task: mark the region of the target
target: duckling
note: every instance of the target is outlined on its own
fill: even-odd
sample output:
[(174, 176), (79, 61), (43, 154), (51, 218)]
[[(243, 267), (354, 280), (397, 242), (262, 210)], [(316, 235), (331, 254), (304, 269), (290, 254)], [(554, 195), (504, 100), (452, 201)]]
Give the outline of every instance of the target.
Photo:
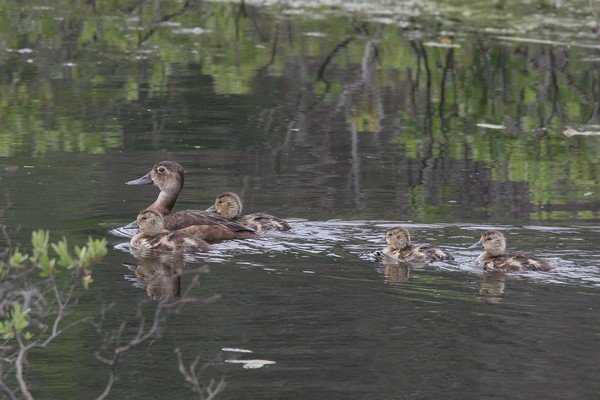
[(225, 192), (218, 195), (213, 206), (207, 210), (211, 211), (215, 211), (222, 216), (228, 219), (252, 228), (257, 231), (270, 230), (286, 231), (292, 228), (286, 221), (268, 214), (260, 213), (250, 214), (242, 216), (242, 202), (239, 196), (233, 192)]
[(383, 254), (388, 257), (398, 261), (411, 262), (415, 263), (429, 261), (453, 260), (455, 258), (448, 252), (441, 248), (428, 245), (412, 245), (410, 242), (410, 233), (406, 228), (400, 227), (395, 227), (390, 229), (386, 233), (386, 241), (388, 246), (383, 249)]
[[(200, 237), (210, 243), (232, 239), (244, 239), (257, 237), (255, 230), (250, 227), (242, 225), (212, 212), (200, 210), (185, 210), (172, 213), (172, 210), (183, 187), (184, 179), (184, 168), (179, 164), (172, 161), (163, 161), (154, 165), (150, 172), (138, 179), (127, 182), (128, 185), (141, 185), (154, 184), (161, 190), (155, 201), (144, 210), (157, 211), (164, 219), (164, 228), (171, 231), (185, 228), (185, 233)], [(125, 227), (131, 228), (133, 223)]]
[(484, 252), (476, 260), (477, 264), (483, 267), (484, 271), (493, 271), (512, 272), (528, 270), (535, 271), (551, 271), (552, 268), (548, 261), (544, 260), (532, 255), (520, 252), (515, 252), (507, 254), (504, 253), (506, 246), (506, 238), (500, 231), (491, 230), (483, 233), (479, 241), (468, 248), (484, 247)]
[(201, 236), (187, 233), (180, 231), (169, 231), (164, 229), (164, 218), (159, 212), (152, 210), (144, 210), (138, 216), (136, 220), (140, 228), (140, 233), (136, 234), (130, 241), (130, 247), (135, 250), (143, 252), (152, 250), (161, 251), (200, 252), (206, 252), (211, 249), (210, 245), (204, 241)]

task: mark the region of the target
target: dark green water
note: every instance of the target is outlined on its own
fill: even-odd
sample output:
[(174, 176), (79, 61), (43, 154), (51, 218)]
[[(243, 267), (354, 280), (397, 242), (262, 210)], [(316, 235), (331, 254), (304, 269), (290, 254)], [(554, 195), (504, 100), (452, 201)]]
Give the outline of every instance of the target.
[[(9, 2), (0, 7), (0, 186), (3, 211), (0, 222), (10, 228), (13, 241), (27, 249), (32, 229), (49, 229), (55, 241), (65, 235), (71, 244), (82, 244), (88, 236), (108, 238), (112, 249), (96, 269), (90, 291), (80, 293), (71, 318), (93, 317), (97, 324), (105, 307), (103, 325), (79, 324), (46, 349), (30, 354), (27, 377), (35, 398), (97, 398), (106, 385), (109, 369), (93, 357), (105, 338), (126, 320), (122, 340), (132, 338), (139, 324), (138, 305), (150, 319), (163, 292), (186, 289), (197, 275), (199, 281), (187, 294), (199, 300), (167, 313), (158, 333), (123, 355), (109, 398), (195, 398), (177, 368), (176, 348), (188, 364), (199, 354), (198, 374), (202, 387), (223, 379), (226, 386), (216, 399), (508, 399), (592, 399), (600, 392), (599, 340), (600, 136), (564, 136), (567, 126), (580, 131), (598, 131), (599, 53), (585, 1), (580, 8), (535, 7), (526, 2), (509, 11), (471, 3), (471, 19), (459, 3), (433, 18), (430, 2), (349, 13), (340, 6), (292, 10), (280, 4), (265, 8), (219, 3), (190, 4), (176, 2), (80, 5)], [(257, 240), (217, 244), (210, 254), (186, 260), (166, 260), (141, 263), (126, 250), (127, 239), (111, 235), (109, 230), (129, 222), (158, 195), (155, 187), (129, 187), (124, 182), (141, 176), (160, 160), (175, 160), (186, 168), (186, 184), (175, 208), (207, 208), (221, 190), (240, 192), (248, 212), (266, 211), (291, 221), (292, 232), (267, 234)], [(550, 260), (557, 270), (552, 274), (529, 273), (522, 276), (484, 276), (473, 262), (479, 252), (467, 248), (490, 226), (506, 231), (509, 249), (532, 252)], [(414, 271), (374, 262), (370, 254), (384, 246), (384, 231), (395, 224), (410, 227), (415, 242), (442, 245), (454, 253), (457, 260)], [(276, 362), (253, 370), (231, 360), (258, 359)], [(517, 15), (529, 13), (530, 26), (518, 26)], [(460, 47), (435, 47), (443, 41)], [(182, 275), (173, 281), (172, 267)], [(222, 349), (252, 350), (250, 354)]]

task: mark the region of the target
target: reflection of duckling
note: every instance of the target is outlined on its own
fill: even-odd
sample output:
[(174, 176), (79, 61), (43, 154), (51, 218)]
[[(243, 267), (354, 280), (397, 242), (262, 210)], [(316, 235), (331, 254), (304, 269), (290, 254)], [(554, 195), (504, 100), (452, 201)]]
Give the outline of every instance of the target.
[(505, 282), (506, 276), (502, 273), (485, 273), (483, 279), (483, 281), (480, 287), (479, 292), (479, 299), (486, 303), (499, 303), (503, 294), (505, 290)]
[(482, 235), (479, 241), (469, 248), (480, 247), (484, 247), (484, 253), (478, 256), (476, 262), (486, 271), (494, 271), (511, 272), (527, 270), (536, 271), (549, 271), (552, 269), (550, 265), (547, 261), (526, 253), (518, 252), (503, 254), (506, 247), (506, 238), (500, 231), (485, 231)]
[(398, 261), (413, 262), (435, 261), (448, 260), (453, 260), (454, 258), (451, 254), (441, 248), (428, 245), (412, 245), (410, 242), (410, 236), (409, 231), (405, 228), (399, 227), (395, 227), (388, 230), (386, 234), (386, 239), (388, 246), (384, 248), (383, 252), (386, 256)]
[(268, 230), (273, 230), (286, 231), (292, 228), (286, 221), (268, 214), (260, 213), (249, 214), (242, 216), (242, 202), (240, 198), (236, 193), (230, 192), (225, 192), (218, 195), (213, 206), (208, 210), (215, 211), (222, 216), (243, 225), (251, 227), (257, 231)]
[(176, 266), (183, 262), (180, 258), (171, 256), (169, 253), (169, 257), (153, 255), (140, 257), (138, 266), (128, 266), (135, 274), (136, 286), (144, 288), (149, 297), (155, 300), (161, 300), (174, 299), (179, 297), (181, 289), (181, 270)]
[(163, 251), (202, 252), (210, 251), (210, 246), (202, 238), (200, 235), (195, 235), (181, 231), (168, 231), (164, 230), (164, 219), (157, 211), (149, 210), (145, 210), (138, 215), (137, 220), (141, 232), (137, 234), (131, 239), (130, 245), (133, 250), (148, 251), (152, 250)]
[(395, 262), (396, 263), (384, 263), (384, 282), (387, 284), (394, 285), (406, 283), (410, 280), (410, 268), (408, 264), (403, 262), (399, 263)]

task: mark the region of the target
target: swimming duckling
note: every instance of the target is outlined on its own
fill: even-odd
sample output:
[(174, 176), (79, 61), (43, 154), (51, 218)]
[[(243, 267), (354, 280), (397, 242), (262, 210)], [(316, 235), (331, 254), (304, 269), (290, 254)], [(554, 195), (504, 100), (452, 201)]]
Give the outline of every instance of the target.
[[(163, 161), (154, 165), (150, 172), (138, 179), (127, 182), (128, 185), (140, 185), (155, 184), (160, 190), (157, 200), (145, 209), (158, 212), (164, 219), (164, 228), (170, 231), (186, 228), (186, 233), (201, 237), (208, 242), (216, 242), (231, 239), (244, 239), (257, 237), (254, 229), (240, 224), (214, 213), (201, 210), (185, 210), (172, 213), (172, 210), (183, 187), (184, 179), (184, 168), (179, 164), (172, 161)], [(132, 228), (131, 224), (124, 228)]]
[(388, 245), (383, 251), (384, 255), (398, 261), (411, 262), (439, 261), (446, 260), (452, 260), (455, 258), (448, 252), (441, 248), (428, 245), (412, 245), (410, 242), (410, 233), (406, 228), (400, 227), (396, 227), (389, 229), (386, 233), (386, 241)]
[(506, 242), (505, 236), (499, 231), (490, 230), (483, 233), (479, 241), (469, 248), (484, 247), (484, 252), (476, 260), (477, 264), (483, 267), (484, 271), (494, 271), (513, 272), (526, 270), (537, 271), (551, 271), (551, 266), (548, 261), (544, 260), (532, 255), (520, 252), (505, 254)]
[(130, 248), (143, 252), (152, 250), (161, 251), (201, 252), (206, 252), (211, 249), (210, 245), (204, 241), (202, 236), (185, 233), (181, 231), (168, 231), (164, 229), (164, 219), (159, 212), (152, 210), (144, 210), (138, 216), (136, 220), (140, 228), (140, 233), (136, 234), (130, 241)]
[(209, 208), (210, 211), (215, 211), (222, 216), (243, 225), (251, 227), (257, 231), (270, 230), (286, 231), (292, 228), (286, 221), (268, 214), (260, 213), (249, 214), (242, 216), (242, 202), (239, 196), (233, 192), (224, 192), (217, 196), (213, 207)]

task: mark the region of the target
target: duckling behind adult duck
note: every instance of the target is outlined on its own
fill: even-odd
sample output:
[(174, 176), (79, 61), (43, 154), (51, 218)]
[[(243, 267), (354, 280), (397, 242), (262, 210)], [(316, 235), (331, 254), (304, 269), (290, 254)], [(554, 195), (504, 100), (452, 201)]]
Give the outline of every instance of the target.
[(242, 202), (239, 196), (233, 192), (224, 192), (217, 196), (213, 207), (208, 210), (214, 210), (222, 216), (243, 225), (251, 227), (257, 231), (272, 230), (286, 231), (292, 228), (286, 221), (268, 214), (260, 213), (255, 213), (242, 216)]
[(412, 262), (438, 261), (449, 260), (455, 259), (450, 253), (445, 250), (438, 247), (427, 245), (412, 245), (410, 241), (410, 233), (406, 228), (400, 227), (395, 227), (390, 229), (386, 233), (386, 241), (388, 245), (383, 251), (384, 255), (397, 261)]
[(200, 210), (185, 210), (171, 213), (184, 184), (184, 168), (179, 164), (172, 161), (163, 161), (154, 165), (150, 172), (138, 179), (127, 182), (128, 185), (141, 185), (154, 184), (159, 188), (160, 192), (155, 202), (145, 209), (158, 212), (164, 219), (164, 228), (171, 231), (185, 228), (185, 233), (198, 235), (208, 242), (214, 242), (232, 239), (244, 239), (257, 237), (254, 229), (237, 223), (212, 212)]
[(469, 248), (484, 247), (484, 252), (476, 260), (477, 264), (483, 267), (484, 271), (491, 271), (514, 272), (527, 270), (536, 271), (551, 271), (552, 268), (548, 261), (544, 260), (532, 255), (520, 252), (504, 253), (506, 246), (506, 238), (500, 231), (491, 230), (483, 233), (479, 241)]
[(137, 216), (137, 222), (140, 228), (140, 233), (136, 234), (130, 241), (130, 248), (143, 252), (152, 250), (161, 251), (196, 252), (206, 252), (211, 249), (210, 245), (204, 241), (200, 235), (196, 235), (185, 233), (181, 231), (168, 231), (164, 229), (164, 218), (160, 213), (154, 210), (144, 210)]

